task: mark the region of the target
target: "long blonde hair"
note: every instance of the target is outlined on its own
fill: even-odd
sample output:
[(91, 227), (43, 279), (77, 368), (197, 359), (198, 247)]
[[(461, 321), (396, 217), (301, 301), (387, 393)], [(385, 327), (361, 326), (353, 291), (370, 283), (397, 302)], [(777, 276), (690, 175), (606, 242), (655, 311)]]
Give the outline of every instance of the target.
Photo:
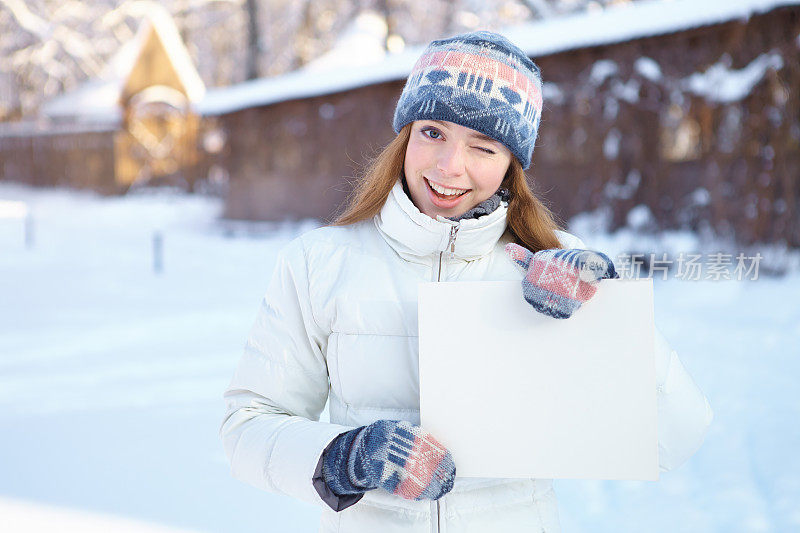
[[(361, 179), (356, 185), (345, 203), (342, 211), (331, 224), (337, 226), (348, 225), (374, 217), (381, 209), (398, 178), (402, 176), (406, 151), (412, 125), (407, 123), (398, 134), (368, 165)], [(527, 182), (524, 170), (516, 157), (512, 157), (511, 162), (501, 185), (509, 190), (510, 196), (507, 215), (508, 232), (516, 243), (534, 252), (545, 249), (559, 248), (562, 246), (555, 232), (559, 227), (555, 221), (551, 212), (534, 194)]]

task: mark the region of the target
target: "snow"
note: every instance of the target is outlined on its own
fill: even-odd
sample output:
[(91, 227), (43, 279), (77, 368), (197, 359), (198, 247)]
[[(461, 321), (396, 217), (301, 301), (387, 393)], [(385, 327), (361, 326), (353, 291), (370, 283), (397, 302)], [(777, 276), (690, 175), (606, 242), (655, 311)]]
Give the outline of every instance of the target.
[(704, 73), (694, 73), (682, 81), (682, 85), (688, 90), (709, 100), (724, 103), (731, 103), (742, 99), (748, 95), (752, 90), (764, 77), (769, 69), (780, 70), (783, 66), (783, 59), (778, 52), (761, 54), (743, 69), (730, 69), (724, 62), (718, 62), (711, 66)]
[(54, 119), (65, 118), (75, 118), (81, 121), (99, 123), (119, 123), (122, 119), (122, 113), (119, 104), (119, 100), (122, 88), (122, 80), (107, 80), (99, 79), (88, 81), (72, 91), (65, 93), (54, 98), (42, 106), (41, 115)]
[(113, 122), (106, 122), (94, 123), (90, 122), (70, 123), (55, 123), (51, 124), (37, 120), (28, 120), (30, 121), (12, 122), (0, 122), (0, 138), (25, 138), (33, 136), (74, 134), (83, 133), (106, 133), (113, 134), (116, 130), (117, 124)]
[(360, 65), (369, 65), (382, 61), (385, 56), (384, 46), (386, 42), (388, 29), (385, 18), (377, 12), (370, 10), (365, 10), (360, 13), (338, 38), (336, 46), (328, 52), (308, 63), (304, 69), (310, 72), (331, 70), (342, 68), (349, 68)]
[(639, 101), (639, 93), (640, 85), (639, 80), (631, 79), (624, 83), (618, 80), (614, 80), (611, 87), (613, 95), (620, 100), (624, 100), (630, 103), (635, 103)]
[(609, 121), (613, 121), (617, 116), (619, 109), (619, 103), (617, 99), (612, 96), (607, 96), (604, 100), (603, 115), (605, 119)]
[(591, 85), (595, 86), (595, 87), (600, 85), (609, 77), (617, 74), (618, 68), (615, 62), (611, 60), (598, 60), (593, 64), (589, 79)]
[[(309, 224), (238, 225), (217, 223), (221, 201), (170, 194), (145, 195), (106, 199), (87, 193), (32, 189), (0, 183), (0, 199), (26, 203), (34, 221), (33, 247), (25, 247), (23, 228), (18, 220), (0, 220), (0, 489), (0, 497), (67, 508), (86, 513), (101, 513), (199, 531), (263, 531), (266, 524), (275, 524), (275, 531), (311, 531), (316, 529), (317, 512), (306, 504), (259, 491), (232, 479), (217, 432), (224, 413), (222, 394), (231, 376), (267, 284), (278, 248)], [(164, 273), (153, 274), (152, 242), (155, 230), (163, 233)]]
[(97, 79), (90, 80), (75, 89), (54, 98), (42, 106), (41, 115), (55, 119), (68, 118), (86, 122), (115, 123), (121, 121), (121, 110), (119, 106), (119, 100), (124, 86), (152, 29), (161, 38), (166, 51), (190, 102), (198, 102), (203, 99), (206, 89), (181, 38), (178, 30), (169, 12), (160, 4), (149, 1), (138, 1), (130, 4), (130, 14), (143, 19), (134, 38), (121, 47)]
[(621, 184), (613, 182), (608, 182), (604, 188), (604, 193), (607, 198), (612, 199), (627, 199), (631, 198), (638, 188), (641, 180), (641, 173), (636, 169), (631, 169), (626, 177), (625, 182)]
[(382, 61), (371, 65), (365, 65), (321, 71), (317, 70), (299, 70), (279, 76), (254, 80), (223, 88), (209, 88), (204, 99), (196, 106), (201, 115), (217, 115), (237, 111), (242, 109), (296, 99), (307, 98), (344, 91), (374, 84), (403, 79), (407, 77), (421, 52), (422, 48), (406, 48), (404, 52), (396, 54), (387, 54)]
[(0, 514), (3, 518), (4, 530), (17, 533), (47, 532), (51, 531), (83, 533), (106, 533), (110, 531), (117, 533), (187, 533), (191, 530), (184, 530), (98, 513), (92, 513), (6, 498), (0, 498)]
[(43, 42), (49, 39), (53, 32), (53, 27), (45, 20), (36, 15), (28, 9), (24, 2), (15, 2), (5, 2), (4, 4), (11, 12), (18, 22), (21, 27), (34, 35)]
[(556, 83), (544, 81), (542, 86), (543, 98), (547, 104), (552, 103), (556, 105), (560, 105), (564, 103), (565, 99), (565, 96), (561, 88)]
[(28, 212), (27, 203), (20, 201), (0, 200), (0, 219), (20, 219), (26, 217)]
[(620, 142), (622, 138), (621, 133), (616, 128), (612, 128), (608, 133), (604, 141), (603, 148), (603, 152), (606, 159), (613, 160), (617, 158), (619, 151)]
[(644, 77), (651, 81), (656, 82), (660, 81), (662, 77), (662, 73), (660, 68), (656, 61), (648, 57), (643, 56), (636, 59), (634, 63), (634, 70)]
[(512, 28), (502, 32), (532, 57), (536, 57), (573, 49), (617, 43), (639, 38), (671, 33), (693, 28), (716, 24), (736, 19), (746, 19), (752, 15), (766, 12), (782, 6), (799, 4), (797, 0), (670, 0), (651, 0), (632, 3), (627, 3), (601, 10), (593, 10)]
[(710, 204), (711, 196), (709, 192), (706, 188), (701, 187), (694, 190), (691, 194), (691, 199), (693, 204), (700, 206), (705, 206)]
[(173, 18), (162, 4), (148, 0), (135, 2), (131, 7), (129, 13), (143, 18), (144, 22), (139, 28), (132, 44), (134, 52), (128, 62), (124, 61), (121, 55), (118, 63), (112, 62), (113, 66), (123, 79), (127, 78), (146, 41), (151, 29), (157, 33), (164, 45), (165, 49), (190, 101), (199, 102), (204, 96), (206, 88), (196, 69)]
[[(272, 270), (278, 249), (295, 235), (315, 226), (316, 222), (259, 224), (220, 221), (220, 200), (146, 189), (133, 196), (105, 198), (84, 192), (34, 189), (0, 182), (0, 200), (25, 203), (34, 221), (34, 245), (26, 248), (19, 220), (0, 218), (0, 514), (13, 531), (267, 531), (296, 532), (316, 530), (320, 510), (298, 501), (261, 491), (232, 479), (217, 432), (224, 413), (222, 394), (234, 370)], [(755, 282), (655, 280), (657, 323), (714, 407), (715, 419), (704, 445), (688, 463), (656, 482), (556, 481), (563, 532), (704, 532), (795, 531), (800, 529), (800, 425), (800, 401), (795, 388), (800, 365), (800, 310), (793, 295), (800, 293), (800, 261), (785, 277), (760, 276)], [(608, 212), (599, 211), (574, 218), (570, 226), (588, 245), (612, 255), (635, 250), (674, 253), (701, 249), (703, 235), (686, 232), (643, 233), (631, 227), (608, 233)], [(153, 273), (152, 242), (155, 231), (164, 236), (163, 273)]]
[[(670, 33), (736, 19), (746, 19), (751, 15), (766, 12), (782, 6), (800, 4), (799, 0), (671, 0), (651, 0), (552, 18), (499, 30), (531, 57), (535, 58), (574, 49), (618, 43), (634, 39)], [(351, 43), (359, 41), (355, 38), (344, 41), (342, 53), (334, 50), (329, 53), (330, 62), (322, 61), (314, 66), (275, 77), (259, 79), (223, 88), (209, 89), (204, 100), (198, 106), (199, 113), (206, 115), (216, 115), (289, 100), (325, 95), (380, 83), (405, 79), (425, 47), (406, 47), (400, 53), (378, 54), (373, 43), (367, 46), (364, 57), (360, 57)], [(623, 86), (619, 97), (629, 101), (636, 101), (631, 94), (632, 86)], [(362, 42), (374, 42), (362, 35), (376, 30), (374, 24), (361, 34)], [(349, 53), (351, 63), (342, 63), (341, 58), (347, 58)], [(644, 69), (652, 74), (652, 65)]]
[[(760, 254), (762, 258), (759, 264), (762, 272), (785, 273), (790, 276), (800, 276), (800, 249), (788, 248), (785, 243), (761, 244), (741, 247), (731, 240), (715, 235), (705, 223), (700, 223), (699, 231), (676, 230), (654, 231), (655, 222), (649, 209), (644, 205), (637, 205), (629, 211), (626, 218), (627, 225), (610, 233), (612, 213), (609, 207), (602, 207), (590, 212), (581, 213), (569, 221), (569, 229), (579, 236), (590, 235), (591, 244), (607, 253), (610, 257), (621, 257), (625, 254), (651, 251), (666, 254), (674, 260), (681, 254), (697, 253), (706, 256), (720, 252), (735, 255), (743, 253), (750, 257)], [(608, 198), (630, 198), (641, 180), (638, 171), (632, 170), (622, 185), (611, 183), (607, 184), (604, 192)], [(705, 200), (706, 189), (698, 189), (689, 195), (689, 200), (696, 205)]]
[(634, 229), (642, 229), (654, 223), (654, 218), (651, 211), (647, 206), (640, 204), (635, 207), (628, 212), (626, 219), (628, 226)]

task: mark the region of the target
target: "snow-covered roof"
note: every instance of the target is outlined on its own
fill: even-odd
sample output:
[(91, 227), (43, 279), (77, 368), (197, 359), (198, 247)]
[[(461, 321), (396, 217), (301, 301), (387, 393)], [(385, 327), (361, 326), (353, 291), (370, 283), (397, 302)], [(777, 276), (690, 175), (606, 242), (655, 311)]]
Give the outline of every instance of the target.
[(532, 24), (510, 28), (502, 33), (522, 47), (532, 58), (568, 50), (615, 43), (657, 35), (662, 35), (739, 19), (747, 20), (752, 15), (767, 12), (782, 6), (800, 4), (800, 0), (654, 0), (619, 5), (600, 11), (592, 11), (570, 16), (555, 18)]
[(205, 96), (205, 86), (194, 65), (175, 24), (167, 10), (162, 6), (154, 2), (136, 2), (131, 4), (129, 14), (144, 19), (133, 39), (123, 45), (110, 61), (98, 78), (86, 82), (74, 90), (56, 97), (45, 104), (40, 111), (42, 115), (55, 119), (69, 118), (89, 122), (118, 122), (121, 117), (119, 101), (123, 88), (152, 30), (156, 32), (161, 40), (179, 79), (186, 91), (188, 99), (193, 102), (199, 102)]
[(45, 103), (40, 110), (40, 115), (54, 119), (76, 119), (87, 122), (114, 123), (121, 121), (121, 110), (118, 102), (122, 87), (122, 80), (108, 80), (98, 79), (88, 81), (72, 91), (60, 95)]
[(348, 69), (343, 68), (325, 71), (315, 70), (300, 70), (275, 77), (258, 79), (219, 89), (209, 89), (205, 98), (196, 106), (201, 115), (214, 115), (226, 113), (250, 107), (269, 104), (277, 102), (329, 94), (388, 81), (402, 79), (407, 77), (421, 50), (412, 53), (408, 51), (399, 54), (389, 55), (376, 64)]
[[(192, 102), (198, 102), (204, 97), (206, 89), (192, 61), (191, 57), (169, 12), (159, 4), (152, 3), (152, 6), (148, 6), (146, 11), (147, 15), (145, 22), (140, 28), (136, 38), (140, 43), (139, 47), (143, 46), (149, 32), (147, 26), (151, 26), (161, 38), (171, 62), (181, 83), (184, 87), (188, 98)], [(132, 60), (130, 68), (134, 66)]]
[[(602, 10), (557, 17), (505, 29), (500, 32), (518, 45), (530, 56), (534, 58), (574, 49), (617, 43), (650, 36), (661, 35), (738, 19), (746, 19), (755, 14), (766, 12), (782, 6), (800, 4), (800, 0), (653, 0), (620, 5)], [(333, 62), (328, 71), (318, 62), (309, 67), (280, 76), (249, 81), (228, 87), (208, 90), (205, 97), (196, 107), (203, 115), (216, 115), (283, 101), (323, 95), (406, 78), (424, 47), (408, 47), (398, 54), (375, 54), (368, 52), (375, 60), (374, 65), (356, 61), (357, 67), (343, 68), (339, 62)]]
[(80, 122), (58, 123), (53, 124), (45, 121), (37, 120), (25, 120), (27, 121), (9, 122), (0, 122), (0, 139), (5, 138), (28, 138), (34, 136), (61, 135), (89, 133), (112, 133), (116, 130), (118, 125), (113, 122)]

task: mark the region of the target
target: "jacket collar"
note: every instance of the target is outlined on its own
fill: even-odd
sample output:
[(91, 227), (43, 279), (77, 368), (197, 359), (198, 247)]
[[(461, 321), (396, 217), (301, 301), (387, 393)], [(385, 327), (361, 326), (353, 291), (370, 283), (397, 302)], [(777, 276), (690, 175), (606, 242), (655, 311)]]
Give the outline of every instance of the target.
[(377, 228), (388, 244), (406, 259), (419, 261), (419, 258), (450, 251), (451, 234), (455, 231), (454, 250), (454, 257), (465, 260), (473, 260), (490, 253), (506, 229), (507, 202), (503, 202), (494, 212), (475, 219), (468, 219), (455, 222), (439, 215), (434, 219), (420, 212), (403, 190), (402, 184), (399, 179), (395, 184), (381, 210), (374, 218)]

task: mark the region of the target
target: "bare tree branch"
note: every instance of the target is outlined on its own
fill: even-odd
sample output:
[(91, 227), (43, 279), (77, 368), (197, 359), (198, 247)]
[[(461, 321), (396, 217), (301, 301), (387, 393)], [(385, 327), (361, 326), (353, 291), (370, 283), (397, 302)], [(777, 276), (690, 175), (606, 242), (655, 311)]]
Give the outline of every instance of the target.
[(246, 79), (250, 80), (258, 78), (260, 74), (259, 69), (260, 47), (261, 40), (260, 36), (258, 0), (246, 0), (247, 31), (248, 29), (247, 39), (246, 62), (247, 60), (246, 73)]
[(43, 19), (31, 12), (23, 2), (19, 0), (0, 0), (0, 4), (5, 5), (17, 21), (21, 28), (29, 32), (38, 38), (43, 41), (49, 38), (52, 31), (52, 25)]

